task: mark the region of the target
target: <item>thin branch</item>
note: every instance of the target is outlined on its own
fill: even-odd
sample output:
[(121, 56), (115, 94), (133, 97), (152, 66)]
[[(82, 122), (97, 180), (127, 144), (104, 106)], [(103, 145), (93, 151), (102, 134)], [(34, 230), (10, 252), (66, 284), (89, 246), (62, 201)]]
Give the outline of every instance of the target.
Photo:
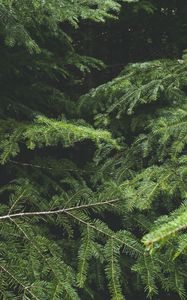
[(31, 167), (43, 169), (52, 170), (52, 168), (50, 167), (46, 167), (39, 165), (28, 163), (20, 162), (13, 160), (10, 159), (9, 162), (19, 165), (27, 167)]
[(131, 245), (125, 243), (125, 241), (118, 238), (114, 235), (111, 235), (105, 231), (102, 231), (104, 230), (98, 228), (93, 224), (83, 220), (80, 218), (76, 216), (70, 212), (69, 211), (65, 211), (65, 213), (76, 219), (76, 220), (85, 225), (104, 235), (117, 241), (124, 245), (126, 245), (130, 248), (142, 255), (143, 255), (143, 252), (140, 250), (136, 248)]
[[(52, 167), (48, 167), (35, 164), (28, 163), (24, 162), (20, 162), (10, 159), (9, 160), (10, 164), (11, 163), (25, 167), (37, 168), (40, 169), (49, 170), (53, 170), (53, 168)], [(64, 171), (74, 171), (74, 172), (76, 171), (80, 173), (80, 172), (82, 173), (85, 171), (81, 170), (83, 171), (79, 170), (76, 170), (72, 168), (66, 168), (68, 169), (63, 168)]]
[(11, 212), (16, 205), (19, 201), (24, 195), (25, 191), (26, 192), (25, 188), (23, 191), (12, 205), (8, 213), (10, 215)]
[(38, 253), (43, 259), (47, 265), (48, 265), (50, 269), (53, 273), (57, 280), (58, 282), (58, 277), (55, 272), (53, 268), (50, 263), (49, 259), (44, 256), (40, 249), (37, 245), (35, 241), (33, 241), (23, 229), (15, 220), (11, 219), (10, 219), (21, 232), (27, 240), (31, 243)]
[(6, 273), (16, 282), (22, 287), (25, 292), (27, 290), (34, 299), (38, 300), (40, 299), (31, 292), (33, 291), (30, 291), (29, 287), (24, 285), (24, 284), (19, 281), (11, 272), (4, 267), (5, 266), (0, 265), (0, 269)]
[(109, 200), (95, 203), (87, 204), (85, 204), (68, 208), (58, 209), (59, 210), (45, 211), (25, 212), (11, 214), (3, 215), (5, 216), (0, 216), (0, 220), (9, 219), (28, 216), (34, 216), (47, 215), (64, 213), (75, 210), (83, 209), (100, 206), (103, 205), (110, 205), (115, 202), (119, 201), (119, 199), (112, 199), (114, 200)]

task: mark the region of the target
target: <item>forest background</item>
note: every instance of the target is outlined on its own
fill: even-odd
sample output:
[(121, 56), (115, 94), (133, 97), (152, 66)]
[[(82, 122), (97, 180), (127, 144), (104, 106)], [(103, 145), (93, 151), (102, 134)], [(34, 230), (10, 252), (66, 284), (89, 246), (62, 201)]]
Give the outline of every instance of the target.
[(187, 135), (187, 2), (183, 0), (126, 0), (122, 1), (112, 0), (0, 0), (0, 160), (1, 164), (0, 213), (0, 299), (7, 300), (29, 299), (70, 300), (125, 300), (144, 299), (167, 300), (186, 299), (187, 278), (187, 203), (186, 199), (187, 163), (186, 145)]

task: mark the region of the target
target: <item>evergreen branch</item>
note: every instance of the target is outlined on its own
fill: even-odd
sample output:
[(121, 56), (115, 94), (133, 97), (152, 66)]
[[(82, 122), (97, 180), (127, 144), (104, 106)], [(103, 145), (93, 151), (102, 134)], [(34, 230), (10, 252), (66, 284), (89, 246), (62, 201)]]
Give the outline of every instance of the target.
[(18, 197), (15, 202), (14, 202), (9, 210), (8, 214), (10, 215), (11, 212), (16, 205), (23, 196), (25, 194), (26, 190), (24, 189), (20, 195)]
[(45, 257), (41, 251), (33, 241), (34, 240), (31, 240), (27, 233), (23, 230), (23, 229), (15, 220), (11, 219), (11, 220), (21, 232), (24, 236), (34, 247), (39, 254), (48, 265), (56, 277), (57, 279), (57, 276), (53, 270), (50, 264), (49, 263), (48, 259)]
[(174, 235), (178, 232), (187, 228), (187, 211), (185, 211), (182, 213), (177, 217), (173, 220), (169, 222), (165, 223), (158, 228), (146, 235), (145, 236), (143, 239), (145, 246), (149, 247), (155, 243), (160, 241), (161, 240)]
[(33, 291), (30, 291), (29, 287), (24, 285), (24, 284), (20, 282), (20, 280), (15, 277), (11, 272), (4, 267), (5, 266), (0, 265), (0, 269), (6, 273), (16, 282), (22, 287), (24, 291), (27, 290), (30, 294), (30, 295), (34, 297), (34, 299), (39, 300), (41, 300), (36, 296), (34, 296), (36, 295), (31, 292)]
[(27, 240), (31, 243), (38, 253), (42, 258), (44, 261), (48, 266), (52, 272), (54, 276), (57, 280), (57, 284), (59, 284), (59, 280), (58, 276), (55, 271), (48, 258), (46, 258), (43, 254), (40, 249), (33, 240), (31, 240), (27, 233), (23, 229), (15, 220), (11, 219), (11, 220), (21, 232)]
[(74, 215), (68, 211), (66, 209), (65, 213), (69, 215), (81, 223), (87, 226), (104, 235), (110, 238), (111, 240), (111, 237), (114, 241), (115, 240), (119, 242), (123, 245), (125, 245), (133, 250), (133, 251), (138, 253), (139, 254), (143, 255), (143, 251), (140, 250), (136, 248), (131, 245), (128, 244), (123, 240), (119, 238), (114, 235), (112, 235), (109, 233), (108, 233), (100, 228), (98, 228), (93, 224), (83, 220), (83, 219), (80, 218)]
[(151, 296), (153, 295), (151, 294), (156, 294), (157, 292), (156, 286), (154, 280), (155, 282), (154, 274), (155, 276), (154, 271), (154, 266), (153, 264), (151, 255), (149, 255), (149, 257), (151, 264), (151, 268), (150, 266), (150, 262), (148, 265), (148, 258), (146, 254), (144, 254), (144, 260), (145, 266), (147, 273), (147, 285), (146, 289), (148, 290), (148, 295)]
[(88, 261), (91, 255), (91, 240), (90, 227), (88, 226), (87, 225), (86, 236), (82, 239), (83, 241), (79, 251), (79, 268), (78, 266), (79, 271), (77, 275), (77, 282), (79, 287), (83, 287), (86, 279), (86, 275), (88, 267)]
[(45, 211), (25, 212), (21, 213), (9, 214), (2, 216), (0, 216), (0, 220), (10, 219), (15, 218), (22, 217), (47, 215), (55, 214), (66, 213), (73, 210), (87, 209), (88, 208), (95, 207), (103, 205), (110, 205), (115, 202), (119, 201), (119, 199), (114, 199), (112, 200), (102, 201), (100, 202), (88, 204), (85, 204), (68, 208), (65, 208), (57, 210), (50, 211)]
[(59, 283), (58, 281), (55, 287), (54, 292), (52, 298), (52, 300), (55, 300), (58, 289)]
[[(104, 143), (108, 144), (117, 149), (120, 149), (120, 147), (115, 139), (113, 139), (111, 133), (105, 130), (95, 129), (89, 126), (85, 125), (81, 125), (68, 122), (64, 120), (59, 121), (54, 119), (50, 119), (42, 116), (38, 116), (35, 120), (34, 124), (21, 123), (15, 124), (16, 128), (17, 129), (13, 128), (13, 132), (8, 135), (8, 137), (5, 133), (3, 142), (0, 146), (0, 150), (1, 154), (0, 161), (4, 165), (11, 157), (15, 157), (20, 151), (20, 144), (21, 142), (25, 143), (28, 149), (32, 150), (48, 146), (56, 146), (59, 144), (63, 144), (64, 147), (69, 147), (78, 142), (88, 139), (94, 142), (98, 147)], [(6, 125), (9, 126), (9, 120)]]
[[(109, 253), (105, 253), (109, 255), (108, 256), (110, 263), (107, 265), (109, 265), (106, 269), (106, 270), (110, 284), (109, 284), (113, 300), (125, 300), (124, 296), (122, 295), (120, 283), (120, 278), (119, 280), (120, 274), (120, 269), (118, 263), (119, 249), (118, 250), (116, 254), (114, 251), (114, 247), (115, 249), (113, 237), (109, 242)], [(106, 251), (107, 252), (107, 248)]]
[(111, 249), (111, 267), (112, 275), (111, 277), (114, 290), (116, 297), (117, 300), (118, 293), (115, 280), (116, 278), (115, 279), (116, 275), (114, 269), (114, 259), (113, 246), (114, 248), (113, 242), (113, 238), (111, 238), (111, 244), (112, 242)]

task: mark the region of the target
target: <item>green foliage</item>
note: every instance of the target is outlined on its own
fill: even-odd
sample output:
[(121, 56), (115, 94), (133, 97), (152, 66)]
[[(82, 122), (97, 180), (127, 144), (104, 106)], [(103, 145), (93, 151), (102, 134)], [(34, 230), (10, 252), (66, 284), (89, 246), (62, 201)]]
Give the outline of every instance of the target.
[(105, 248), (106, 256), (106, 258), (108, 262), (108, 264), (106, 268), (106, 273), (108, 278), (110, 291), (111, 291), (111, 299), (114, 300), (123, 300), (124, 298), (121, 289), (120, 279), (121, 277), (121, 270), (120, 270), (118, 261), (120, 253), (119, 251), (120, 247), (119, 243), (115, 243), (115, 242), (112, 237), (108, 242)]
[[(93, 68), (99, 70), (105, 65), (95, 58), (82, 55), (75, 50), (75, 43), (72, 37), (72, 27), (75, 33), (81, 21), (89, 25), (93, 22), (103, 22), (107, 19), (116, 19), (119, 14), (122, 1), (107, 0), (81, 1), (40, 1), (0, 1), (0, 34), (5, 43), (0, 46), (2, 75), (0, 94), (1, 176), (2, 185), (0, 189), (0, 291), (1, 299), (54, 299), (74, 300), (95, 299), (127, 300), (142, 292), (145, 297), (161, 297), (162, 293), (177, 293), (181, 299), (186, 299), (187, 239), (186, 233), (187, 223), (186, 202), (187, 160), (186, 151), (187, 137), (186, 82), (187, 69), (185, 53), (182, 59), (164, 59), (128, 64), (116, 78), (91, 90), (78, 100), (78, 96), (82, 91), (86, 76)], [(154, 14), (156, 10), (153, 2), (141, 1), (133, 7), (135, 14), (142, 10)]]
[[(64, 121), (59, 121), (48, 119), (45, 117), (38, 117), (33, 125), (27, 124), (17, 124), (16, 128), (12, 133), (6, 134), (3, 142), (1, 146), (2, 152), (1, 159), (1, 163), (4, 164), (10, 156), (16, 156), (20, 152), (19, 143), (24, 142), (27, 146), (28, 149), (33, 150), (37, 147), (41, 148), (48, 146), (56, 146), (60, 142), (66, 147), (71, 146), (72, 144), (85, 139), (89, 139), (94, 141), (98, 143), (103, 140), (111, 144), (115, 147), (117, 147), (117, 143), (112, 138), (109, 132), (102, 130), (95, 130), (91, 128), (85, 126), (72, 124)], [(8, 136), (6, 140), (6, 135)]]
[[(175, 216), (174, 218), (173, 215), (171, 221), (168, 217), (167, 221), (168, 222), (161, 225), (156, 229), (155, 229), (149, 234), (144, 237), (143, 241), (145, 245), (149, 247), (151, 245), (158, 242), (163, 239), (165, 239), (168, 237), (170, 237), (175, 236), (178, 231), (181, 231), (186, 229), (187, 225), (187, 216), (186, 207), (183, 207), (184, 212), (180, 212), (178, 216), (177, 217), (175, 212)], [(185, 242), (184, 245), (182, 244), (182, 248), (185, 247)], [(181, 246), (181, 245), (179, 246), (180, 248)]]
[[(152, 256), (147, 253), (140, 257), (131, 269), (139, 274), (142, 281), (145, 285), (148, 296), (152, 296), (159, 293), (158, 286), (159, 281), (166, 291), (176, 291), (182, 299), (185, 299), (185, 288), (186, 280), (184, 275), (186, 265), (182, 266), (182, 261), (186, 253), (185, 231), (187, 226), (186, 209), (186, 137), (187, 130), (186, 125), (186, 64), (184, 60), (168, 61), (163, 60), (129, 65), (116, 79), (95, 89), (80, 99), (80, 109), (85, 113), (86, 105), (90, 104), (92, 108), (91, 112), (95, 125), (110, 128), (117, 137), (124, 136), (123, 150), (113, 155), (111, 151), (104, 152), (100, 158), (96, 160), (98, 172), (94, 180), (96, 185), (102, 179), (101, 194), (111, 198), (115, 197), (124, 200), (118, 204), (121, 209), (121, 214), (124, 224), (136, 232), (137, 225), (146, 235), (141, 239)], [(142, 215), (134, 222), (138, 225), (132, 224), (132, 219), (136, 211), (143, 211)], [(166, 272), (164, 260), (169, 262)], [(163, 216), (162, 210), (172, 216)], [(146, 227), (149, 219), (150, 225)], [(116, 282), (117, 288), (120, 282)], [(115, 275), (116, 281), (119, 276)]]
[[(120, 5), (118, 1), (112, 0), (107, 1), (105, 0), (100, 1), (96, 0), (92, 1), (69, 1), (67, 0), (62, 4), (60, 0), (55, 0), (51, 2), (47, 1), (37, 0), (32, 1), (26, 0), (22, 0), (19, 3), (11, 1), (3, 0), (0, 3), (1, 27), (1, 31), (5, 38), (6, 44), (13, 47), (16, 43), (24, 45), (30, 52), (34, 51), (38, 52), (40, 48), (33, 38), (30, 28), (35, 28), (36, 24), (35, 22), (37, 19), (37, 25), (41, 26), (44, 25), (55, 35), (59, 33), (58, 23), (67, 21), (77, 28), (80, 19), (88, 19), (103, 23), (106, 17), (114, 17), (114, 13), (120, 11)], [(131, 0), (126, 0), (123, 2), (134, 2)]]
[(151, 103), (156, 101), (169, 102), (172, 104), (184, 100), (186, 96), (182, 89), (182, 88), (186, 83), (186, 77), (187, 67), (183, 60), (173, 61), (165, 60), (161, 61), (157, 61), (132, 64), (125, 68), (118, 77), (111, 81), (94, 89), (87, 94), (81, 97), (80, 109), (89, 113), (86, 110), (88, 100), (92, 108), (91, 112), (95, 115), (99, 112), (103, 114), (97, 116), (100, 118), (110, 118), (110, 115), (114, 116), (118, 119), (124, 116), (124, 114), (132, 115), (136, 111), (139, 106)]

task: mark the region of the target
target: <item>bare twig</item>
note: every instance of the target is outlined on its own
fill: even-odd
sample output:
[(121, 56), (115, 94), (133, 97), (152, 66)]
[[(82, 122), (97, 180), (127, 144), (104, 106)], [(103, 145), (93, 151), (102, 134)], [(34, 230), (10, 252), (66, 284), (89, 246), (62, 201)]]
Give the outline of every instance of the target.
[(110, 205), (115, 202), (119, 201), (119, 199), (114, 199), (112, 200), (108, 200), (95, 203), (88, 204), (84, 204), (77, 206), (55, 210), (43, 211), (25, 212), (16, 213), (12, 214), (8, 214), (3, 216), (0, 216), (0, 220), (10, 219), (15, 218), (22, 217), (46, 215), (56, 214), (65, 213), (70, 211), (83, 209), (100, 206), (103, 205)]
[(20, 162), (13, 160), (10, 159), (9, 161), (12, 163), (23, 166), (27, 167), (31, 167), (43, 169), (52, 170), (52, 168), (50, 167), (46, 167), (39, 165), (29, 163), (21, 162)]

